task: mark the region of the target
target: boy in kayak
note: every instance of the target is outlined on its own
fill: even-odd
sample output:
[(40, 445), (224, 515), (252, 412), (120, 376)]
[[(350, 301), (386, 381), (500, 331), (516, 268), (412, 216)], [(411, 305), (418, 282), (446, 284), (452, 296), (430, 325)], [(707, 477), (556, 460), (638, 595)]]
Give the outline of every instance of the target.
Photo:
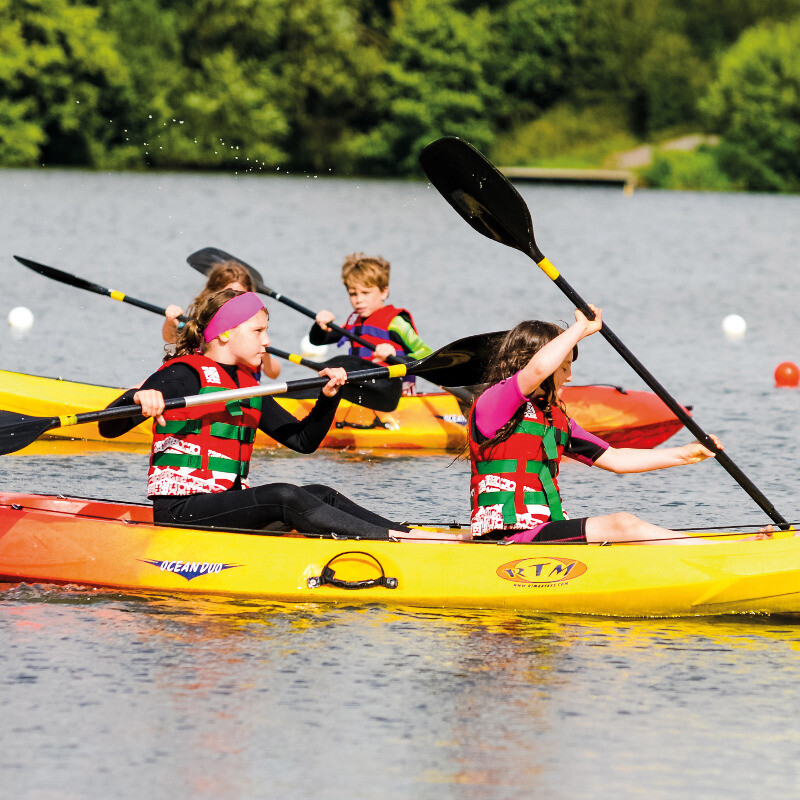
[[(362, 253), (354, 253), (347, 256), (342, 267), (342, 280), (348, 292), (353, 311), (343, 327), (375, 345), (375, 352), (352, 341), (350, 353), (382, 364), (386, 359), (399, 356), (404, 359), (419, 359), (430, 354), (432, 350), (419, 336), (410, 311), (386, 303), (389, 293), (390, 263), (379, 256), (368, 256)], [(347, 340), (341, 338), (327, 326), (336, 318), (329, 310), (323, 310), (318, 313), (308, 336), (312, 346), (338, 342), (343, 345)], [(415, 376), (407, 376), (404, 382), (404, 394), (415, 394)]]
[[(635, 473), (697, 463), (715, 455), (697, 440), (681, 447), (657, 449), (615, 448), (584, 430), (565, 414), (558, 393), (571, 378), (571, 364), (577, 357), (577, 342), (602, 328), (602, 311), (591, 306), (596, 315), (592, 321), (576, 310), (576, 322), (565, 330), (548, 322), (528, 321), (519, 324), (506, 335), (487, 373), (488, 388), (475, 400), (469, 424), (469, 448), (472, 464), (471, 487), (471, 528), (473, 536), (517, 542), (548, 542), (581, 543), (628, 542), (646, 544), (693, 544), (702, 542), (686, 534), (661, 528), (626, 512), (597, 517), (569, 519), (563, 509), (557, 481), (560, 459), (564, 456), (617, 473)], [(771, 538), (771, 528), (762, 530), (753, 538)]]
[[(329, 379), (307, 417), (299, 421), (268, 396), (214, 405), (204, 405), (165, 412), (164, 399), (258, 385), (252, 371), (260, 365), (269, 341), (267, 311), (257, 294), (226, 289), (200, 298), (190, 311), (189, 319), (179, 331), (175, 355), (165, 357), (164, 365), (138, 388), (129, 390), (108, 407), (137, 403), (142, 406), (142, 415), (155, 420), (147, 493), (153, 503), (154, 521), (163, 524), (184, 524), (257, 530), (297, 531), (323, 535), (335, 534), (366, 539), (445, 538), (414, 530), (370, 512), (328, 486), (273, 483), (250, 488), (247, 480), (256, 428), (293, 450), (307, 454), (316, 450), (331, 425), (339, 401), (338, 392), (348, 376), (342, 368), (324, 368), (319, 374)], [(143, 421), (139, 418), (101, 422), (101, 435), (113, 439)]]
[[(206, 285), (194, 301), (195, 305), (204, 297), (227, 288), (242, 292), (252, 292), (254, 288), (252, 278), (248, 270), (236, 260), (229, 260), (214, 265), (208, 274)], [(173, 304), (167, 307), (165, 311), (165, 321), (162, 327), (162, 338), (166, 344), (176, 344), (180, 323), (178, 318), (183, 315), (185, 309)], [(262, 360), (261, 370), (265, 376), (274, 379), (279, 376), (281, 369), (280, 361), (267, 353)]]

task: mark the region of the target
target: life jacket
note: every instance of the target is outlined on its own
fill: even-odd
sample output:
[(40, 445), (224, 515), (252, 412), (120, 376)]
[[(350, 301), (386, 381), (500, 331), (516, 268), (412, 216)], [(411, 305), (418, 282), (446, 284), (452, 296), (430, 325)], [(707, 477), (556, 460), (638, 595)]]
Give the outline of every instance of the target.
[[(179, 496), (229, 490), (239, 480), (243, 489), (248, 487), (247, 478), (256, 430), (260, 421), (262, 397), (253, 398), (167, 411), (164, 415), (167, 424), (162, 426), (155, 423), (147, 490), (148, 496)], [(201, 385), (200, 394), (238, 388), (234, 380), (220, 364), (202, 355), (186, 355), (169, 361), (162, 368), (177, 362), (187, 364), (197, 373)], [(238, 368), (239, 387), (254, 386), (258, 384), (250, 370)]]
[[(393, 319), (400, 314), (405, 314), (413, 329), (417, 332), (416, 326), (410, 313), (405, 309), (387, 305), (378, 309), (366, 319), (359, 317), (356, 313), (352, 313), (343, 327), (348, 330), (375, 345), (387, 343), (393, 346), (398, 354), (402, 355), (405, 351), (402, 344), (392, 339), (389, 326)], [(374, 355), (372, 351), (356, 342), (351, 342), (350, 354), (369, 359)]]
[(480, 536), (496, 530), (526, 530), (547, 521), (565, 519), (557, 483), (559, 463), (569, 438), (570, 420), (558, 406), (551, 406), (546, 412), (530, 400), (526, 406), (522, 420), (506, 440), (487, 448), (480, 448), (473, 412), (470, 423), (471, 484), (470, 488), (472, 509), (471, 524), (473, 536)]

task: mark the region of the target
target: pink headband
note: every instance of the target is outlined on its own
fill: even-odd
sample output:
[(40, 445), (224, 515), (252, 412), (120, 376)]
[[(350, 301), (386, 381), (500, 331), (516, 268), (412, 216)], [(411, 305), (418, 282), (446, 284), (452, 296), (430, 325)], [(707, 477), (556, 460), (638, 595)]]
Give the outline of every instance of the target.
[(257, 295), (251, 292), (246, 292), (230, 299), (223, 304), (214, 315), (204, 330), (204, 338), (206, 342), (210, 342), (221, 334), (232, 329), (253, 317), (261, 310), (265, 308), (263, 303)]

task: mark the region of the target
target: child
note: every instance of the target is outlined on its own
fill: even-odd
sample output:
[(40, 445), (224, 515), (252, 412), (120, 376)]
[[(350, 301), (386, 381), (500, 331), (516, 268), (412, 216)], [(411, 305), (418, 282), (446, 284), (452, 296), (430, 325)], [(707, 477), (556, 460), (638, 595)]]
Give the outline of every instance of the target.
[[(646, 544), (693, 544), (701, 542), (693, 537), (653, 525), (627, 512), (572, 520), (563, 511), (556, 477), (562, 455), (617, 473), (643, 472), (702, 461), (714, 455), (697, 440), (681, 447), (649, 450), (614, 448), (584, 430), (565, 414), (558, 395), (563, 385), (571, 380), (571, 364), (577, 356), (577, 342), (602, 328), (602, 311), (591, 306), (597, 317), (590, 321), (579, 311), (575, 312), (576, 322), (566, 330), (547, 322), (531, 321), (520, 323), (504, 339), (486, 378), (489, 386), (475, 401), (469, 427), (469, 446), (472, 463), (471, 494), (472, 507), (471, 528), (473, 536), (520, 542), (634, 542)], [(771, 538), (771, 528), (762, 530), (753, 538)]]
[[(269, 343), (267, 311), (256, 294), (225, 290), (199, 298), (178, 336), (176, 352), (137, 390), (132, 388), (109, 407), (136, 403), (142, 406), (142, 416), (155, 418), (154, 436), (148, 480), (148, 496), (152, 499), (155, 522), (163, 524), (185, 524), (258, 530), (291, 530), (326, 535), (333, 533), (367, 539), (442, 538), (395, 523), (365, 509), (329, 487), (320, 485), (297, 486), (286, 483), (272, 483), (249, 488), (247, 479), (256, 428), (294, 450), (306, 453), (315, 451), (331, 425), (338, 403), (337, 393), (347, 378), (343, 368), (326, 368), (318, 374), (330, 378), (307, 417), (299, 421), (268, 396), (224, 404), (205, 405), (164, 412), (164, 399), (244, 386), (257, 386), (252, 370), (260, 364)], [(115, 437), (143, 421), (139, 418), (104, 422), (101, 426), (102, 436)]]
[[(248, 270), (238, 262), (234, 260), (217, 263), (210, 271), (205, 287), (195, 300), (195, 304), (206, 296), (227, 288), (243, 292), (252, 292), (254, 288), (252, 278)], [(162, 338), (168, 344), (176, 344), (180, 324), (178, 319), (185, 311), (177, 305), (168, 305), (165, 313), (166, 319), (162, 327)], [(272, 379), (278, 378), (281, 370), (280, 362), (271, 355), (265, 355), (260, 368), (264, 375)]]
[[(367, 256), (362, 253), (354, 253), (346, 257), (342, 269), (342, 278), (354, 310), (344, 325), (346, 329), (376, 345), (374, 352), (352, 341), (350, 353), (380, 363), (391, 357), (402, 356), (413, 359), (418, 359), (430, 354), (432, 350), (419, 336), (411, 314), (407, 310), (386, 304), (389, 294), (390, 263), (379, 256)], [(322, 310), (318, 314), (309, 334), (311, 345), (321, 345), (335, 342), (340, 339), (327, 325), (336, 318), (330, 311)], [(404, 382), (404, 393), (409, 394), (415, 393), (415, 376), (407, 376)]]

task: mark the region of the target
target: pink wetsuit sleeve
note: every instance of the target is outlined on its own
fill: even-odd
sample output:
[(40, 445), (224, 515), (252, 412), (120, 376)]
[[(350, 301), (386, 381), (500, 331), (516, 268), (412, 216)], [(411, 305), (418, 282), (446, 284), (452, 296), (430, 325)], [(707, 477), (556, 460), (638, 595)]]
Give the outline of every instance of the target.
[(520, 406), (526, 402), (526, 398), (522, 393), (518, 385), (516, 374), (511, 377), (491, 386), (480, 395), (475, 405), (475, 423), (479, 432), (487, 438), (493, 437), (498, 430), (509, 421)]
[(577, 461), (592, 466), (595, 462), (609, 447), (608, 443), (591, 433), (586, 431), (570, 417), (570, 438), (564, 454)]

